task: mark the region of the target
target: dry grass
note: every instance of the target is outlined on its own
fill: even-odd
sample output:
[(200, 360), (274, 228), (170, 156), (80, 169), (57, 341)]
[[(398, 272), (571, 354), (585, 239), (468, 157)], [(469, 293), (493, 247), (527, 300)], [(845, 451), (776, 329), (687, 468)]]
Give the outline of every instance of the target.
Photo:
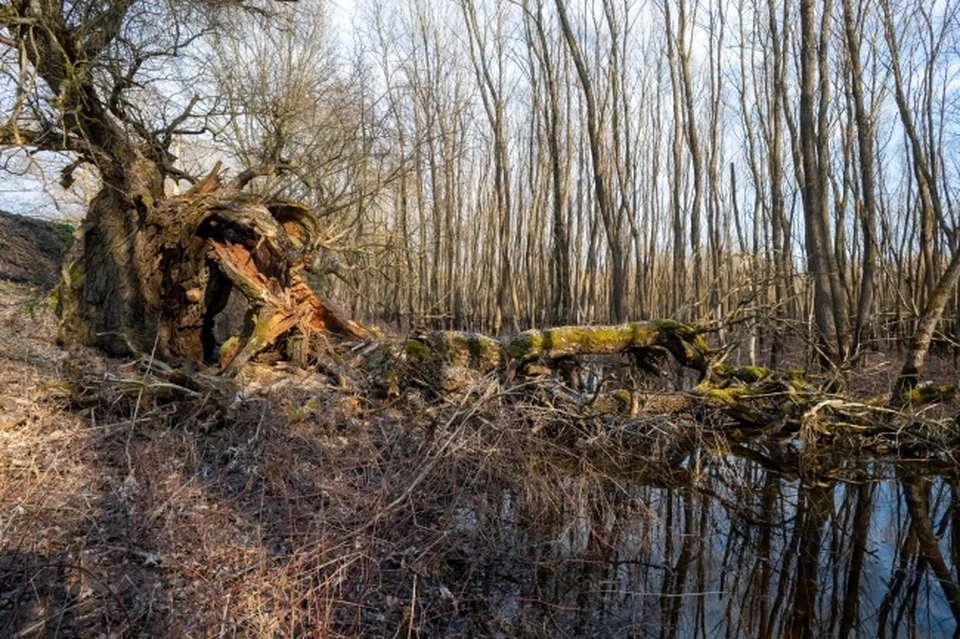
[(383, 397), (350, 365), (320, 373), (286, 371), (241, 390), (228, 410), (215, 385), (188, 392), (173, 383), (148, 385), (144, 362), (116, 362), (87, 351), (64, 353), (53, 344), (56, 323), (36, 288), (0, 283), (0, 637), (157, 637), (552, 636), (549, 627), (526, 627), (520, 614), (508, 619), (511, 571), (532, 565), (550, 571), (557, 560), (537, 540), (581, 535), (584, 557), (599, 551), (615, 532), (576, 528), (577, 514), (597, 507), (645, 512), (622, 486), (634, 479), (672, 485), (696, 483), (697, 468), (683, 463), (697, 447), (727, 453), (728, 441), (702, 421), (691, 427), (690, 417), (654, 393), (640, 401), (652, 413), (637, 419), (619, 419), (600, 410), (563, 408), (553, 401), (549, 385), (506, 388), (494, 378), (479, 378), (455, 400), (432, 397), (429, 388), (406, 387), (399, 397)]
[[(42, 637), (89, 636), (489, 636), (501, 631), (487, 596), (494, 568), (519, 560), (520, 550), (502, 541), (512, 518), (552, 525), (571, 499), (600, 495), (613, 474), (652, 472), (670, 465), (671, 451), (656, 429), (675, 429), (666, 419), (641, 432), (634, 422), (600, 424), (601, 416), (564, 415), (537, 402), (535, 394), (505, 394), (495, 379), (481, 378), (456, 402), (428, 398), (428, 390), (409, 389), (399, 398), (376, 399), (359, 376), (291, 374), (242, 394), (246, 399), (226, 413), (204, 394), (171, 398), (136, 391), (144, 365), (107, 360), (92, 352), (63, 353), (54, 345), (55, 319), (34, 290), (0, 283), (0, 513), (0, 636)], [(577, 497), (558, 492), (572, 471), (595, 479), (580, 484)]]

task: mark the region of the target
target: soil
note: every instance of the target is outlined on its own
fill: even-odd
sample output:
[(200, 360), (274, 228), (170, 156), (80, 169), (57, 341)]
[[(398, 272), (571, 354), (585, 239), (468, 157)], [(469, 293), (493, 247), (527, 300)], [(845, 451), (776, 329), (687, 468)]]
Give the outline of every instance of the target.
[(73, 232), (73, 227), (66, 223), (46, 221), (0, 211), (0, 279), (15, 283), (30, 284), (46, 288), (52, 287), (57, 283), (61, 259), (65, 244)]

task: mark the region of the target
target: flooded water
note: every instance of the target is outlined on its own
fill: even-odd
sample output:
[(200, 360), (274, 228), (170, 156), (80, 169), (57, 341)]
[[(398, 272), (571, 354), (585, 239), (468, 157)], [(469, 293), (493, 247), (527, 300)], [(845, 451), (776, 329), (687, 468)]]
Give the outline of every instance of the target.
[(463, 530), (482, 530), (497, 537), (503, 554), (477, 568), (472, 617), (486, 620), (467, 633), (487, 636), (670, 637), (956, 637), (960, 606), (960, 515), (956, 466), (946, 459), (895, 460), (857, 459), (842, 453), (802, 453), (788, 445), (772, 450), (741, 447), (721, 453), (698, 452), (683, 461), (681, 472), (665, 481), (565, 478), (549, 498), (506, 490), (484, 506), (462, 512), (457, 525)]

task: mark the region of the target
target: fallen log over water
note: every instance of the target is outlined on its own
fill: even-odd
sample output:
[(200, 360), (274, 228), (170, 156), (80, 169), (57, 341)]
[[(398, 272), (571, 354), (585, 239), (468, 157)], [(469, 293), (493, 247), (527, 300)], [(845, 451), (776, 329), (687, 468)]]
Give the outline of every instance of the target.
[[(227, 370), (239, 378), (232, 388), (229, 377), (216, 376), (216, 386), (199, 374), (190, 379), (165, 368), (150, 367), (140, 376), (124, 378), (85, 377), (84, 397), (98, 397), (97, 384), (110, 385), (106, 398), (131, 394), (139, 401), (218, 404), (206, 414), (227, 416), (246, 399), (311, 389), (302, 404), (335, 402), (337, 396), (352, 396), (360, 406), (406, 407), (413, 423), (421, 420), (423, 406), (460, 406), (495, 401), (508, 420), (528, 421), (534, 427), (553, 428), (576, 441), (584, 435), (590, 442), (603, 429), (648, 441), (657, 437), (702, 437), (709, 433), (738, 440), (744, 438), (792, 439), (874, 449), (940, 447), (960, 445), (952, 415), (943, 410), (936, 414), (889, 407), (887, 396), (869, 398), (832, 391), (831, 380), (801, 371), (772, 371), (758, 366), (732, 367), (720, 362), (723, 351), (706, 343), (706, 329), (670, 320), (657, 320), (612, 326), (571, 326), (523, 332), (500, 338), (459, 331), (421, 331), (403, 340), (362, 339), (324, 340), (324, 349), (307, 365), (279, 365), (269, 357), (258, 359), (252, 349), (246, 362)], [(918, 386), (916, 401), (949, 399), (951, 387)], [(679, 365), (694, 372), (697, 382), (679, 391), (673, 379)], [(264, 306), (275, 316), (283, 306), (279, 303)]]
[[(708, 423), (731, 432), (826, 440), (883, 440), (884, 445), (896, 445), (907, 430), (917, 436), (928, 432), (933, 422), (912, 413), (920, 405), (949, 400), (956, 392), (955, 386), (920, 386), (908, 396), (909, 406), (891, 407), (889, 395), (866, 398), (832, 391), (834, 380), (802, 371), (773, 371), (757, 366), (733, 367), (713, 361), (723, 350), (711, 348), (703, 337), (707, 330), (668, 319), (611, 326), (573, 326), (527, 331), (499, 339), (472, 333), (452, 331), (424, 332), (406, 340), (397, 359), (397, 371), (389, 374), (440, 395), (457, 396), (470, 389), (479, 376), (498, 370), (504, 385), (523, 383), (530, 393), (539, 392), (540, 401), (569, 410), (606, 413), (636, 418), (643, 412), (693, 415), (697, 423)], [(690, 391), (640, 390), (640, 381), (666, 377), (668, 358), (697, 373), (699, 382)], [(621, 374), (609, 374), (587, 389), (580, 376), (588, 359), (606, 356), (607, 367), (621, 367)]]
[(696, 371), (701, 380), (707, 375), (711, 358), (715, 352), (707, 344), (703, 336), (704, 330), (672, 320), (655, 320), (611, 326), (568, 326), (544, 329), (533, 329), (499, 339), (479, 334), (459, 331), (439, 331), (417, 334), (403, 343), (404, 359), (414, 376), (443, 389), (443, 380), (451, 377), (451, 372), (460, 373), (464, 368), (481, 374), (500, 369), (511, 376), (536, 377), (547, 371), (560, 372), (572, 386), (577, 386), (581, 358), (591, 356), (626, 356), (632, 364), (649, 373), (662, 375), (661, 364), (669, 354), (680, 364)]

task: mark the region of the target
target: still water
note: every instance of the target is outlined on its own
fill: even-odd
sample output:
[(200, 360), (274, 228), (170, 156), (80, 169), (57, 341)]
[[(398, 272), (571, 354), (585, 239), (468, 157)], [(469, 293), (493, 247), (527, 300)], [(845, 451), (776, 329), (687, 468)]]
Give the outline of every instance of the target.
[(957, 466), (949, 458), (897, 459), (858, 458), (850, 453), (805, 451), (788, 443), (772, 449), (742, 445), (719, 452), (698, 451), (682, 460), (673, 476), (645, 472), (646, 479), (579, 477), (560, 479), (550, 498), (512, 489), (459, 513), (457, 526), (464, 533), (480, 531), (495, 538), (499, 556), (472, 563), (472, 620), (480, 619), (465, 634), (481, 636), (630, 637), (956, 637), (960, 606), (960, 519)]

